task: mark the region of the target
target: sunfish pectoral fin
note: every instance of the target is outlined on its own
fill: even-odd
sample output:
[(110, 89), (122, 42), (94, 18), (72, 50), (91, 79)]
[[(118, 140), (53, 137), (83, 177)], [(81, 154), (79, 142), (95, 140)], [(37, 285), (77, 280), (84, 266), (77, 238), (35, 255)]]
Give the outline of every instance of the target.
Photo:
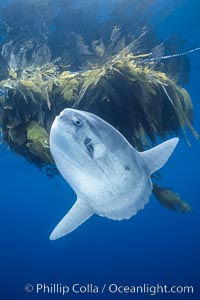
[(157, 146), (151, 149), (140, 153), (143, 158), (148, 169), (150, 173), (151, 174), (156, 171), (158, 170), (166, 163), (173, 152), (176, 146), (179, 141), (179, 138), (173, 138), (169, 140), (165, 142), (164, 142)]
[(73, 206), (69, 211), (58, 224), (53, 231), (50, 236), (50, 240), (55, 240), (64, 236), (75, 230), (75, 229), (83, 223), (93, 215), (93, 211), (92, 210), (83, 199), (78, 198), (76, 202)]

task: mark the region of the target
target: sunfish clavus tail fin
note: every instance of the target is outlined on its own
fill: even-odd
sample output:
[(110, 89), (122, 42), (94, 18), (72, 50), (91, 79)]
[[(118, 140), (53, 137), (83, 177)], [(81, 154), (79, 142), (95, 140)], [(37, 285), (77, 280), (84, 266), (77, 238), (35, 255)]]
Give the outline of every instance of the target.
[(140, 153), (145, 162), (150, 174), (158, 170), (162, 167), (163, 167), (166, 162), (167, 162), (169, 158), (172, 154), (179, 141), (179, 138), (173, 138), (169, 140), (164, 142), (157, 146), (151, 149)]
[(55, 240), (64, 236), (75, 230), (75, 229), (83, 223), (93, 215), (93, 211), (92, 210), (87, 204), (84, 200), (78, 198), (76, 202), (73, 206), (69, 211), (58, 224), (53, 231), (50, 236), (50, 240)]

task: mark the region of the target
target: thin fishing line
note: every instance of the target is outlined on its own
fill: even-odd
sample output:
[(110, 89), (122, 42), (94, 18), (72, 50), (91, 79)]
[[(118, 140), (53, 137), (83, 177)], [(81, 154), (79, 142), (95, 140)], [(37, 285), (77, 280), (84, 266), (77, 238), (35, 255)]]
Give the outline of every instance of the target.
[(157, 61), (171, 58), (182, 56), (189, 54), (193, 52), (200, 51), (200, 47), (196, 47), (198, 48), (192, 49), (186, 52), (180, 53), (169, 55), (159, 57), (149, 58), (143, 60), (142, 63), (153, 61)]

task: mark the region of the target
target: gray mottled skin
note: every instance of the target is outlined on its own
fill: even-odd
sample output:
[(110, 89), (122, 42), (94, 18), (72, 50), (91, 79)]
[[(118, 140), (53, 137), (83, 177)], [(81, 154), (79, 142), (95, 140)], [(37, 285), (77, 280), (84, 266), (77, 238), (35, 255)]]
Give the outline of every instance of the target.
[(141, 153), (135, 150), (121, 134), (113, 127), (95, 115), (86, 112), (69, 109), (65, 109), (61, 113), (55, 120), (52, 126), (50, 134), (50, 149), (59, 171), (77, 194), (77, 200), (72, 208), (56, 227), (49, 238), (54, 240), (67, 234), (74, 230), (86, 220), (94, 214), (116, 220), (128, 219), (142, 209), (149, 199), (152, 189), (152, 185), (150, 177), (151, 173), (162, 167), (166, 162), (173, 151), (178, 141), (176, 137), (150, 150)]

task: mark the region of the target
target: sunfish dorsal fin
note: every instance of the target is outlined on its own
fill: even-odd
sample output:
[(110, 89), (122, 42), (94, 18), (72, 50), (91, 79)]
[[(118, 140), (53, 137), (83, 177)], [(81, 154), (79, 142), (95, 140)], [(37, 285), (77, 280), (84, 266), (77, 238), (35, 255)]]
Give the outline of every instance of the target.
[(151, 149), (140, 153), (145, 162), (146, 165), (150, 173), (151, 174), (156, 171), (158, 170), (166, 163), (173, 152), (179, 140), (179, 138), (173, 138), (169, 140), (165, 142), (164, 142), (157, 146)]
[(64, 236), (68, 234), (74, 230), (88, 219), (93, 215), (93, 211), (92, 210), (83, 199), (78, 198), (76, 202), (66, 215), (63, 218), (54, 229), (50, 236), (50, 240), (55, 240)]

